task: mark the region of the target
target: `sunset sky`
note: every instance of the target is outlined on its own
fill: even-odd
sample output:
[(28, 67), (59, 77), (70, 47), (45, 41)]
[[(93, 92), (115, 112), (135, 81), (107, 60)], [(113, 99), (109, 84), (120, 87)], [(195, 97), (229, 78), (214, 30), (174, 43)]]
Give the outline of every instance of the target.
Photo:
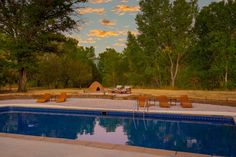
[[(127, 36), (127, 31), (130, 31), (136, 34), (138, 33), (136, 28), (137, 28), (135, 21), (135, 17), (139, 10), (139, 0), (90, 0), (82, 6), (85, 7), (80, 9), (78, 13), (82, 14), (81, 18), (83, 22), (80, 28), (80, 32), (71, 34), (72, 38), (78, 39), (81, 46), (94, 46), (96, 55), (102, 52), (107, 48), (115, 48), (119, 53), (124, 49)], [(199, 0), (199, 8), (210, 3), (218, 0)]]

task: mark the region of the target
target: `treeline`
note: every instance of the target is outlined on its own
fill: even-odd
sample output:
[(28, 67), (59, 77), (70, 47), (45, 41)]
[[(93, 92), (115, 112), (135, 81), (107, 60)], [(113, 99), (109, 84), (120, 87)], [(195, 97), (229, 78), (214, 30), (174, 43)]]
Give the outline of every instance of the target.
[(169, 0), (140, 0), (140, 7), (141, 11), (136, 17), (136, 22), (138, 27), (139, 35), (135, 36), (129, 32), (127, 37), (126, 47), (122, 53), (118, 53), (113, 49), (107, 49), (104, 53), (100, 54), (100, 60), (99, 69), (101, 73), (103, 83), (109, 86), (117, 84), (130, 84), (136, 86), (146, 87), (165, 88), (202, 89), (232, 89), (236, 87), (236, 2), (232, 0), (216, 2), (214, 2), (199, 11), (196, 0), (189, 1), (183, 0), (176, 0), (173, 2)]
[[(92, 47), (84, 47), (76, 46), (79, 44), (76, 40), (69, 38), (64, 38), (63, 41), (53, 43), (53, 46), (49, 48), (54, 49), (52, 53), (39, 53), (35, 59), (34, 58), (35, 63), (31, 63), (27, 69), (28, 86), (33, 87), (60, 88), (81, 87), (86, 87), (94, 80), (99, 80), (97, 68), (94, 62), (95, 57), (94, 48)], [(17, 63), (11, 59), (6, 51), (0, 51), (0, 66), (1, 70), (0, 75), (0, 86), (11, 86), (17, 84), (19, 79), (17, 68)]]
[[(214, 2), (203, 8), (199, 9), (197, 5), (197, 0), (177, 0), (173, 1), (169, 0), (140, 0), (140, 11), (136, 17), (137, 28), (139, 33), (136, 37), (133, 33), (128, 32), (126, 46), (123, 52), (118, 52), (114, 49), (106, 49), (106, 51), (99, 54), (99, 58), (95, 57), (95, 51), (93, 47), (82, 47), (78, 46), (78, 42), (59, 33), (67, 28), (71, 28), (74, 23), (72, 19), (60, 25), (57, 24), (54, 31), (50, 30), (45, 32), (45, 28), (38, 27), (38, 30), (32, 29), (18, 29), (23, 32), (18, 38), (4, 31), (0, 31), (0, 86), (19, 84), (18, 91), (25, 91), (27, 86), (24, 86), (28, 81), (28, 86), (35, 87), (60, 88), (77, 87), (86, 87), (92, 82), (96, 80), (100, 81), (104, 85), (110, 87), (119, 84), (137, 86), (135, 87), (162, 88), (197, 89), (234, 89), (236, 85), (236, 2), (233, 0)], [(52, 29), (52, 23), (47, 24), (51, 19), (46, 21), (42, 25)], [(37, 16), (33, 17), (29, 16), (36, 19), (29, 23), (30, 26), (39, 20)], [(67, 5), (68, 1), (60, 1), (59, 5)], [(58, 16), (55, 15), (54, 20), (62, 15), (58, 10)], [(28, 36), (32, 32), (36, 32), (37, 36)], [(28, 24), (28, 21), (21, 21), (19, 25), (25, 22)], [(0, 8), (0, 19), (3, 15)], [(67, 16), (69, 19), (69, 13), (72, 10), (68, 10)]]

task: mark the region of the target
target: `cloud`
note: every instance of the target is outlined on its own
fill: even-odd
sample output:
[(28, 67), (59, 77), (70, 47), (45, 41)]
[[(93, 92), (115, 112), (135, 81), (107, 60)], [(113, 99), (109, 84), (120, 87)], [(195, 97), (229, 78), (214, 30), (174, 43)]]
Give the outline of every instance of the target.
[(123, 15), (127, 12), (135, 12), (139, 11), (140, 7), (139, 6), (135, 6), (121, 5), (117, 5), (112, 11), (119, 15)]
[(113, 45), (113, 46), (120, 47), (122, 47), (126, 45), (123, 43), (116, 43), (114, 44)]
[(96, 29), (90, 30), (89, 34), (88, 35), (88, 36), (93, 37), (103, 38), (108, 37), (115, 36), (119, 36), (119, 33), (111, 31), (106, 31)]
[(86, 8), (81, 8), (77, 11), (81, 14), (92, 14), (90, 13), (104, 14), (105, 13), (105, 9), (103, 8), (94, 8), (88, 7)]
[(131, 26), (129, 25), (126, 25), (122, 27), (126, 28), (129, 28)]
[(137, 30), (123, 29), (124, 30), (119, 30), (118, 32), (120, 35), (127, 36), (128, 32), (130, 32), (134, 35), (136, 36), (140, 34), (139, 33)]
[(121, 42), (125, 42), (127, 40), (123, 38), (119, 38), (118, 41)]
[(129, 1), (127, 0), (121, 0), (121, 3), (127, 3)]
[(94, 4), (107, 3), (113, 1), (111, 0), (89, 0), (90, 3)]
[(80, 39), (79, 42), (79, 43), (90, 44), (95, 43), (97, 42), (93, 39), (95, 38), (88, 38), (85, 40)]
[(104, 19), (100, 21), (101, 25), (108, 26), (114, 26), (116, 23), (112, 21), (105, 19)]
[(118, 34), (125, 36), (126, 36), (128, 31), (126, 30), (121, 30), (117, 32), (120, 33)]

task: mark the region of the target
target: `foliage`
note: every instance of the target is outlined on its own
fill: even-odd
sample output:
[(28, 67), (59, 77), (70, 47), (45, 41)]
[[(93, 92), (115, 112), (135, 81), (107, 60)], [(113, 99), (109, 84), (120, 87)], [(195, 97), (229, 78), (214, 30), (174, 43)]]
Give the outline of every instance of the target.
[(9, 52), (8, 50), (7, 52), (6, 46), (9, 42), (9, 40), (5, 35), (1, 34), (0, 35), (0, 45), (3, 45), (1, 46), (0, 47), (0, 87), (3, 86), (9, 85), (10, 86), (15, 83), (16, 83), (17, 78), (16, 74), (16, 70), (14, 68), (15, 64), (11, 59)]
[(145, 53), (147, 57), (150, 62), (147, 68), (150, 74), (153, 74), (159, 85), (161, 85), (161, 81), (166, 75), (165, 71), (169, 71), (169, 81), (171, 86), (174, 88), (177, 75), (181, 68), (181, 66), (184, 62), (184, 59), (189, 49), (193, 44), (194, 39), (193, 28), (194, 17), (196, 16), (197, 10), (197, 4), (195, 0), (188, 2), (184, 0), (177, 0), (173, 2), (166, 0), (152, 0), (148, 1), (142, 0), (140, 2), (141, 13), (138, 14), (136, 18), (137, 23), (140, 34), (138, 37), (139, 42), (143, 48)]
[(40, 60), (41, 60), (38, 66), (38, 74), (35, 79), (36, 81), (37, 86), (46, 86), (50, 88), (57, 88), (78, 87), (82, 87), (86, 86), (92, 82), (93, 76), (92, 67), (93, 69), (94, 65), (92, 61), (93, 58), (88, 58), (90, 53), (90, 56), (93, 56), (94, 51), (90, 51), (94, 49), (91, 46), (90, 48), (78, 47), (74, 44), (70, 45), (71, 40), (68, 40), (69, 43), (59, 44), (57, 44), (59, 47), (61, 51), (66, 51), (61, 55), (60, 56), (53, 54), (49, 54), (42, 56)]
[(98, 67), (102, 77), (102, 83), (107, 86), (114, 86), (120, 83), (120, 78), (122, 78), (122, 73), (120, 72), (124, 69), (121, 68), (122, 55), (119, 53), (114, 49), (108, 49), (107, 47), (106, 51), (100, 54), (99, 55), (99, 63)]
[(0, 32), (8, 36), (11, 41), (9, 48), (11, 57), (16, 60), (17, 65), (19, 72), (19, 82), (18, 91), (26, 91), (27, 76), (27, 72), (28, 68), (34, 65), (37, 55), (35, 52), (42, 51), (41, 42), (46, 43), (50, 40), (40, 40), (49, 34), (60, 34), (71, 29), (73, 29), (76, 24), (75, 19), (71, 15), (76, 13), (75, 10), (79, 2), (83, 2), (86, 0), (30, 0), (26, 1), (24, 0), (20, 1), (14, 0), (11, 1), (7, 0), (2, 0), (0, 3)]
[(196, 19), (196, 32), (199, 38), (198, 46), (197, 49), (199, 50), (192, 54), (193, 66), (197, 67), (197, 69), (199, 76), (202, 81), (203, 87), (210, 89), (215, 88), (227, 88), (232, 86), (235, 82), (235, 73), (236, 65), (235, 61), (236, 53), (236, 7), (236, 1), (229, 0), (227, 3), (223, 1), (217, 3), (213, 3), (208, 6), (203, 8), (199, 14)]

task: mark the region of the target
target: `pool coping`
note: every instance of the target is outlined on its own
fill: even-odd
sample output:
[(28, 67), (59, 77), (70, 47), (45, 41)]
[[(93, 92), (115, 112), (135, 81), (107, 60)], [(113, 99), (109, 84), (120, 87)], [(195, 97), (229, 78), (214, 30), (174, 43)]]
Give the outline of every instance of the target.
[[(99, 142), (90, 141), (78, 140), (80, 141), (65, 139), (55, 138), (26, 135), (22, 135), (5, 133), (0, 133), (0, 137), (13, 138), (18, 139), (31, 140), (48, 142), (55, 143), (60, 143), (76, 145), (80, 145), (90, 147), (94, 147), (104, 149), (110, 149), (126, 151), (144, 153), (156, 155), (183, 157), (187, 156), (196, 157), (209, 157), (212, 155), (200, 154), (192, 153), (167, 150), (159, 149), (154, 149), (127, 145), (111, 144)], [(58, 109), (83, 110), (91, 110), (104, 111), (108, 111), (133, 112), (133, 110), (127, 109), (118, 109), (96, 108), (89, 108), (70, 106), (49, 105), (45, 104), (41, 105), (42, 104), (1, 104), (0, 107), (21, 107), (42, 108)], [(199, 111), (178, 111), (158, 110), (156, 111), (150, 111), (147, 113), (160, 113), (177, 114), (194, 115), (199, 116), (197, 115), (214, 116), (222, 116), (233, 117), (233, 118), (236, 124), (236, 113), (227, 112)], [(144, 112), (143, 110), (141, 111), (134, 111), (137, 112)]]

